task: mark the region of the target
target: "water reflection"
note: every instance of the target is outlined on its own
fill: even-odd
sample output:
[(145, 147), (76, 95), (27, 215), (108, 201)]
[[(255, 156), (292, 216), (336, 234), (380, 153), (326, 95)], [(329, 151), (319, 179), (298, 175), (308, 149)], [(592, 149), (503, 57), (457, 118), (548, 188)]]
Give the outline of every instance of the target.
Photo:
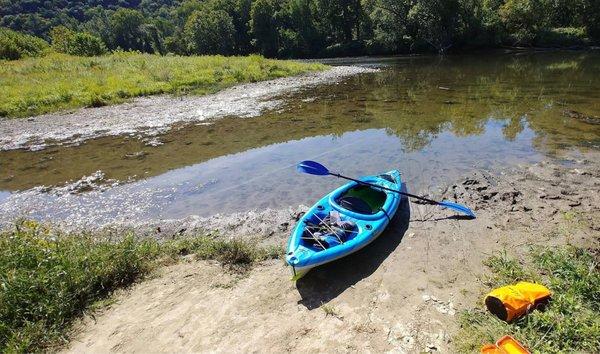
[[(401, 168), (412, 190), (431, 188), (470, 170), (538, 160), (544, 155), (559, 155), (566, 149), (597, 148), (600, 143), (600, 127), (566, 117), (562, 112), (567, 109), (600, 116), (600, 53), (565, 52), (522, 55), (423, 57), (378, 60), (382, 72), (358, 76), (335, 85), (327, 85), (285, 95), (285, 109), (252, 119), (226, 118), (207, 124), (180, 126), (159, 138), (165, 145), (151, 147), (134, 138), (120, 137), (96, 139), (76, 147), (57, 147), (37, 152), (16, 151), (0, 152), (0, 189), (8, 191), (24, 190), (39, 185), (54, 185), (102, 170), (112, 179), (136, 181), (106, 192), (64, 197), (38, 196), (28, 201), (30, 215), (40, 218), (56, 216), (71, 217), (68, 211), (75, 207), (83, 215), (95, 213), (98, 223), (135, 215), (140, 218), (182, 217), (191, 214), (201, 215), (309, 203), (340, 182), (297, 175), (292, 167), (299, 159), (316, 158), (348, 174), (359, 175)], [(16, 202), (4, 193), (0, 197), (17, 212)]]

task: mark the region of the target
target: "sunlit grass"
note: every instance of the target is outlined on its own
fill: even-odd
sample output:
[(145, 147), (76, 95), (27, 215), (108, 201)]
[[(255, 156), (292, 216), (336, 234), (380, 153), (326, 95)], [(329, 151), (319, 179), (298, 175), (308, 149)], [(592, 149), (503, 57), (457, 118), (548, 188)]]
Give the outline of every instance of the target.
[(31, 58), (15, 61), (0, 61), (0, 86), (2, 90), (0, 97), (0, 116), (9, 117), (26, 116), (73, 108), (101, 106), (121, 102), (129, 98), (163, 93), (180, 94), (205, 94), (214, 92), (238, 83), (253, 82), (300, 74), (312, 71), (323, 70), (327, 67), (321, 64), (266, 59), (256, 55), (244, 57), (202, 56), (183, 57), (179, 56), (165, 56), (125, 52), (118, 52), (110, 55), (97, 57), (78, 57), (61, 54), (52, 54), (39, 58)]
[(597, 352), (600, 341), (600, 278), (598, 253), (569, 246), (561, 249), (544, 249), (531, 252), (532, 263), (530, 267), (504, 254), (490, 258), (486, 263), (492, 273), (484, 281), (489, 290), (496, 287), (513, 284), (521, 280), (537, 282), (546, 285), (553, 293), (550, 303), (544, 311), (536, 310), (512, 323), (506, 323), (485, 310), (483, 303), (479, 304), (477, 309), (465, 311), (458, 317), (462, 328), (454, 340), (457, 350), (461, 352), (476, 352), (484, 343), (492, 343), (505, 335), (512, 335), (534, 353)]
[(73, 320), (99, 301), (105, 301), (114, 290), (125, 287), (142, 277), (158, 265), (175, 261), (182, 255), (194, 254), (197, 258), (215, 260), (226, 266), (228, 271), (246, 271), (256, 262), (277, 257), (284, 252), (278, 248), (260, 248), (246, 241), (217, 239), (203, 236), (161, 242), (151, 239), (139, 239), (130, 234), (117, 236), (84, 234), (70, 235), (56, 235), (32, 222), (24, 222), (17, 225), (16, 230), (0, 232), (0, 352), (37, 352), (65, 341), (64, 336)]

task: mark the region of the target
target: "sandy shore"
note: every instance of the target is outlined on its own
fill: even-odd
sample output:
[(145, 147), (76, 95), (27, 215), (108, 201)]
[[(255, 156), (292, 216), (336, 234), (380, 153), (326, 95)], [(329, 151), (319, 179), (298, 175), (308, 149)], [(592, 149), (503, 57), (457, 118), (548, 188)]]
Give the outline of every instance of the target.
[(191, 123), (228, 116), (253, 117), (259, 115), (266, 110), (275, 109), (284, 103), (276, 97), (305, 88), (327, 83), (334, 83), (346, 77), (358, 74), (376, 71), (376, 69), (353, 66), (337, 66), (325, 71), (255, 83), (238, 85), (211, 95), (174, 97), (170, 96), (156, 96), (137, 98), (128, 103), (104, 107), (80, 109), (72, 112), (49, 114), (29, 118), (0, 120), (0, 150), (25, 149), (38, 150), (54, 144), (73, 144), (97, 137), (127, 134), (149, 137), (167, 131), (174, 123)]
[[(452, 352), (452, 336), (458, 328), (456, 316), (460, 310), (477, 306), (482, 292), (481, 276), (487, 272), (481, 261), (503, 250), (515, 255), (524, 255), (532, 245), (558, 245), (567, 243), (596, 248), (600, 247), (600, 153), (590, 152), (565, 161), (547, 160), (537, 164), (512, 168), (500, 174), (481, 172), (466, 177), (447, 187), (442, 197), (459, 201), (473, 207), (478, 217), (474, 220), (463, 220), (452, 217), (452, 213), (430, 206), (404, 202), (389, 228), (373, 244), (356, 254), (312, 271), (295, 284), (289, 281), (289, 271), (281, 261), (263, 263), (244, 276), (228, 273), (217, 264), (189, 259), (182, 263), (161, 269), (156, 276), (120, 293), (114, 304), (81, 323), (67, 352), (145, 352), (149, 347), (155, 352), (308, 352), (366, 351), (379, 352)], [(294, 222), (291, 210), (282, 213), (282, 218), (261, 226), (268, 233), (261, 236), (262, 243), (284, 244)], [(262, 217), (258, 214), (250, 217), (213, 218), (211, 226), (226, 234), (260, 231), (249, 227)], [(167, 228), (161, 232), (176, 232)]]

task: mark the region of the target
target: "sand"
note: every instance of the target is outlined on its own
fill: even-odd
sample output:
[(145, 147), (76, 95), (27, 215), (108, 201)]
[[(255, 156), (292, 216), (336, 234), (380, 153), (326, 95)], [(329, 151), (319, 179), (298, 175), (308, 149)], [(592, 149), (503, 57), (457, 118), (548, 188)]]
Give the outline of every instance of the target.
[[(262, 263), (245, 274), (231, 273), (216, 263), (196, 260), (190, 257), (178, 264), (159, 269), (153, 276), (115, 295), (115, 303), (88, 317), (78, 324), (65, 351), (90, 353), (121, 352), (333, 352), (359, 351), (411, 353), (416, 352), (452, 352), (452, 336), (458, 330), (457, 315), (461, 310), (480, 306), (484, 288), (482, 278), (487, 272), (481, 261), (503, 250), (518, 256), (527, 253), (531, 245), (560, 245), (568, 243), (595, 248), (600, 247), (600, 153), (588, 153), (571, 160), (554, 161), (550, 159), (534, 165), (517, 167), (498, 175), (479, 173), (465, 177), (447, 188), (444, 197), (457, 200), (474, 208), (478, 217), (474, 220), (464, 220), (431, 206), (405, 202), (388, 229), (370, 246), (351, 256), (314, 270), (295, 284), (289, 280), (289, 271), (281, 260)], [(287, 227), (274, 228), (272, 234), (263, 236), (263, 243), (284, 244), (293, 222)]]

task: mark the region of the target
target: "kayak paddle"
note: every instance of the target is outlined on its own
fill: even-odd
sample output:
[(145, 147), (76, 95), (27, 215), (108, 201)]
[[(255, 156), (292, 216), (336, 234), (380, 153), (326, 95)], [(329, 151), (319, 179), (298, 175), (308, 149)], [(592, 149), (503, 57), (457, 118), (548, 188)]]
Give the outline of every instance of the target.
[(368, 185), (377, 188), (397, 193), (409, 197), (421, 200), (433, 205), (438, 205), (442, 207), (454, 210), (467, 216), (474, 219), (475, 215), (471, 209), (463, 205), (448, 201), (436, 201), (426, 198), (392, 189), (361, 181), (335, 173), (330, 172), (326, 167), (314, 161), (301, 161), (297, 166), (297, 170), (304, 173), (321, 176), (331, 175), (340, 178), (356, 182), (363, 185)]

